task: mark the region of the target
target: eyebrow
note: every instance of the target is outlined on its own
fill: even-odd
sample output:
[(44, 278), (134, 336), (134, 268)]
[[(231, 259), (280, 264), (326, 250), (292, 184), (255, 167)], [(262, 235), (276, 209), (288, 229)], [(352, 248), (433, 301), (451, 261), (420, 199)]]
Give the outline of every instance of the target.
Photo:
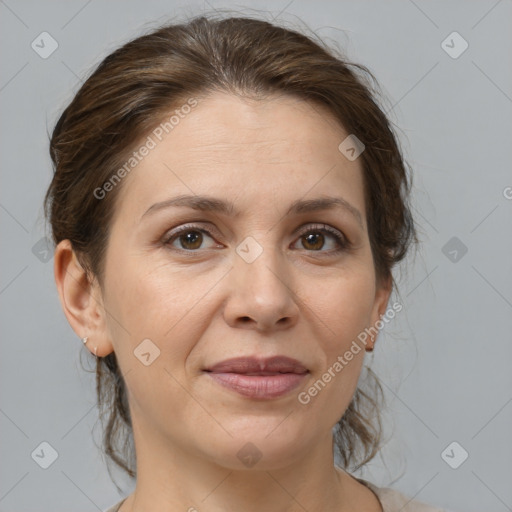
[[(141, 217), (141, 221), (148, 214), (172, 207), (187, 207), (199, 211), (219, 213), (231, 217), (236, 217), (240, 216), (241, 212), (235, 209), (233, 204), (224, 200), (209, 196), (201, 195), (182, 195), (160, 202), (153, 204)], [(341, 197), (335, 197), (327, 196), (313, 199), (303, 200), (300, 199), (293, 202), (288, 209), (284, 216), (333, 209), (337, 207), (341, 207), (352, 215), (357, 221), (359, 225), (363, 228), (363, 221), (362, 216), (359, 210)]]

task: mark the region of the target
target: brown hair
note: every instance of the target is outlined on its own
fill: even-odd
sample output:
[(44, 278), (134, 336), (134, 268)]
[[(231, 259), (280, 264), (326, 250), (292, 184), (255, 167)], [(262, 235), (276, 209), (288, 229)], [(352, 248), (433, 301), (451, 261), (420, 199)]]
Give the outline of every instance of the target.
[[(349, 62), (324, 44), (298, 32), (262, 20), (239, 17), (198, 16), (183, 24), (167, 25), (129, 42), (106, 57), (83, 84), (56, 124), (50, 141), (50, 154), (56, 171), (45, 197), (45, 211), (51, 224), (54, 243), (68, 238), (88, 276), (103, 283), (103, 267), (112, 216), (121, 184), (100, 200), (93, 191), (103, 186), (123, 163), (138, 141), (142, 140), (174, 108), (185, 103), (192, 96), (199, 97), (217, 91), (262, 99), (271, 94), (289, 94), (326, 108), (348, 133), (356, 135), (366, 146), (360, 157), (363, 168), (368, 231), (377, 279), (391, 278), (394, 289), (396, 284), (391, 272), (394, 265), (404, 258), (412, 241), (418, 242), (408, 202), (411, 180), (390, 122), (377, 103), (377, 81), (366, 67)], [(132, 430), (125, 384), (114, 352), (96, 361), (96, 387), (101, 420), (106, 416), (103, 434), (103, 449), (107, 456), (134, 478), (136, 469), (127, 459), (134, 460)], [(369, 376), (374, 379), (372, 392), (365, 392), (359, 387), (346, 411), (336, 426), (333, 442), (346, 469), (358, 468), (374, 457), (380, 447), (381, 425), (378, 409), (383, 390), (371, 370)]]

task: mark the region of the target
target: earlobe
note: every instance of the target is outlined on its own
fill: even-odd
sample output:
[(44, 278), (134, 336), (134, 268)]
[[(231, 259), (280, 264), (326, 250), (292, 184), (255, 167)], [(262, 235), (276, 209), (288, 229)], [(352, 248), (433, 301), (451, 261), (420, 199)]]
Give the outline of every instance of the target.
[(78, 260), (69, 240), (63, 240), (56, 246), (54, 260), (54, 276), (62, 308), (69, 323), (79, 338), (88, 337), (86, 347), (97, 356), (104, 356), (109, 354), (113, 348), (108, 335), (104, 308), (100, 291), (96, 280), (91, 280)]

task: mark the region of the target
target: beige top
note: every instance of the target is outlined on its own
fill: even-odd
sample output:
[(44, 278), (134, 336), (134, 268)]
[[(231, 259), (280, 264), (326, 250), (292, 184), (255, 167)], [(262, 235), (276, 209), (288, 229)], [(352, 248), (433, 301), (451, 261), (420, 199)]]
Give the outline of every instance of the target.
[[(372, 490), (379, 500), (382, 508), (383, 512), (450, 512), (445, 509), (437, 508), (409, 498), (398, 491), (388, 488), (379, 488), (367, 481), (359, 478), (357, 480)], [(121, 501), (104, 512), (117, 512), (126, 498)]]

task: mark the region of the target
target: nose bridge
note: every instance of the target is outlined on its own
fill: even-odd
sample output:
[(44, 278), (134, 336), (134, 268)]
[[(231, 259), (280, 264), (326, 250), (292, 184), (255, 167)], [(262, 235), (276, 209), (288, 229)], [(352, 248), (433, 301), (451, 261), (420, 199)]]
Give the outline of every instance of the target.
[(240, 274), (240, 278), (244, 281), (246, 286), (249, 286), (254, 293), (266, 295), (268, 293), (282, 293), (284, 289), (288, 290), (287, 286), (285, 286), (286, 272), (282, 256), (271, 233), (262, 231), (260, 235), (248, 236), (236, 247), (235, 271)]
[(272, 233), (261, 231), (261, 235), (256, 234), (246, 237), (236, 248), (236, 253), (232, 270), (230, 274), (233, 281), (227, 307), (225, 312), (230, 323), (236, 323), (242, 321), (246, 324), (248, 318), (260, 327), (270, 328), (287, 317), (288, 324), (297, 316), (298, 310), (294, 295), (292, 283), (290, 283), (290, 273), (287, 269), (285, 260), (276, 244)]

